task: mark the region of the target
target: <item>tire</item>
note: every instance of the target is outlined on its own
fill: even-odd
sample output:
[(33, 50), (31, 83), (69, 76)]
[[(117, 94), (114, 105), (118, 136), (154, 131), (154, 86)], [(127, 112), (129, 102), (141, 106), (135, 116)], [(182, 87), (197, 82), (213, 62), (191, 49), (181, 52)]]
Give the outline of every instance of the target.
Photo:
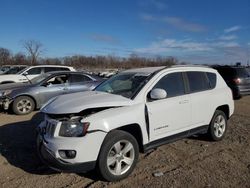
[(219, 110), (216, 110), (210, 123), (209, 127), (208, 134), (213, 141), (219, 141), (223, 139), (225, 135), (227, 128), (227, 118), (224, 112)]
[[(135, 138), (130, 134), (126, 132), (118, 130), (114, 130), (107, 135), (102, 145), (99, 155), (97, 165), (99, 171), (101, 175), (105, 180), (113, 182), (118, 181), (125, 178), (130, 175), (135, 167), (138, 159), (139, 153), (139, 149), (138, 144)], [(109, 162), (110, 164), (107, 163)]]
[(17, 97), (14, 101), (12, 107), (13, 112), (18, 115), (25, 115), (30, 113), (34, 110), (35, 106), (34, 100), (31, 98), (27, 96), (19, 96), (21, 97)]

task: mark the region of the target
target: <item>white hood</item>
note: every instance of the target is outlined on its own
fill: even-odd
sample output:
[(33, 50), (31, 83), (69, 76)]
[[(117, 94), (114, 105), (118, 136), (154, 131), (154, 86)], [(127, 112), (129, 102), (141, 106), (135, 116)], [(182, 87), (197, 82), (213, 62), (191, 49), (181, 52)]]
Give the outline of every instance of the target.
[(116, 95), (103, 92), (93, 91), (87, 91), (85, 92), (81, 92), (70, 94), (62, 95), (55, 98), (41, 109), (42, 112), (50, 114), (63, 114), (78, 113), (86, 109), (96, 108), (101, 107), (109, 107), (126, 106), (131, 104), (132, 100), (119, 95)]
[(19, 79), (26, 79), (27, 80), (24, 76), (16, 74), (7, 74), (5, 75), (0, 75), (0, 82), (6, 81), (10, 81), (19, 82)]

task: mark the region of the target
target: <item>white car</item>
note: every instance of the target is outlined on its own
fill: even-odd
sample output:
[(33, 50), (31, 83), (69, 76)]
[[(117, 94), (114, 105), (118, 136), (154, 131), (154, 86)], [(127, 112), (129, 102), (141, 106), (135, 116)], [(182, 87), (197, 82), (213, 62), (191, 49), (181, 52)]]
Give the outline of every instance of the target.
[(0, 84), (14, 83), (23, 82), (27, 82), (33, 78), (43, 73), (55, 71), (75, 71), (74, 67), (55, 65), (39, 65), (37, 66), (32, 66), (22, 70), (18, 73), (16, 74), (12, 74), (0, 75)]
[(190, 136), (195, 134), (206, 133), (210, 136), (212, 140), (219, 141), (224, 137), (227, 129), (227, 121), (234, 112), (234, 103), (231, 91), (217, 71), (213, 69), (205, 67), (189, 66), (174, 66), (169, 68), (163, 67), (145, 68), (128, 70), (118, 74), (98, 86), (94, 91), (90, 91), (60, 96), (48, 102), (41, 110), (45, 115), (44, 121), (39, 125), (37, 141), (39, 155), (44, 162), (52, 168), (60, 171), (77, 172), (84, 172), (92, 169), (97, 168), (105, 179), (109, 181), (115, 181), (120, 180), (128, 176), (133, 170), (138, 159), (139, 151), (145, 152), (151, 149), (178, 139)]

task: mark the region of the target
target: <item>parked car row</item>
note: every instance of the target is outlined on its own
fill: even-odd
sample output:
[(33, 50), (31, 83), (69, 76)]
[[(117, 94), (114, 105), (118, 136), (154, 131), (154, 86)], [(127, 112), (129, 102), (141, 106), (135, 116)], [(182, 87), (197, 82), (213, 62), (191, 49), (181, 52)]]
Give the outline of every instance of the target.
[(106, 78), (109, 78), (115, 75), (119, 72), (118, 69), (113, 69), (104, 71), (98, 73), (98, 76)]
[(24, 65), (3, 65), (5, 66), (1, 66), (0, 69), (0, 75), (3, 74), (15, 74), (28, 66)]
[(9, 66), (4, 66), (0, 68), (0, 75), (7, 74), (16, 74), (24, 69), (28, 67), (29, 66), (23, 65), (13, 65)]
[(12, 67), (9, 65), (3, 65), (5, 66), (1, 66), (0, 69), (0, 74), (1, 74), (6, 71), (10, 69)]
[(40, 75), (41, 74), (54, 71), (74, 71), (76, 70), (72, 67), (55, 65), (40, 65), (36, 66), (31, 66), (24, 69), (23, 69), (17, 73), (11, 74), (6, 74), (0, 75), (0, 84), (14, 83), (23, 82), (28, 82), (33, 78)]
[[(46, 101), (58, 95), (75, 92), (89, 90), (93, 89), (99, 83), (101, 79), (93, 74), (89, 74), (85, 73), (86, 76), (89, 75), (90, 80), (82, 78), (82, 80), (77, 82), (73, 81), (71, 78), (67, 79), (65, 83), (54, 83), (45, 87), (45, 84), (39, 82), (45, 81), (51, 77), (55, 77), (60, 75), (60, 71), (76, 71), (73, 67), (53, 65), (45, 65), (33, 66), (29, 67), (24, 65), (18, 66), (5, 66), (9, 68), (3, 75), (0, 75), (0, 107), (6, 110), (12, 109), (16, 114), (27, 114), (35, 109), (39, 109)], [(224, 79), (227, 84), (231, 89), (235, 100), (245, 95), (250, 94), (250, 76), (249, 69), (239, 66), (213, 66), (213, 68), (217, 70)], [(57, 73), (51, 74), (46, 73), (53, 71), (57, 71)], [(49, 95), (43, 96), (46, 91), (50, 93)], [(66, 73), (71, 77), (73, 76), (69, 75), (74, 73)], [(73, 89), (72, 85), (77, 85)], [(36, 78), (38, 75), (42, 75), (40, 77)], [(22, 83), (20, 84), (13, 84), (15, 83)], [(23, 106), (19, 104), (24, 103)], [(83, 74), (83, 73), (76, 73), (79, 74)], [(24, 82), (26, 84), (21, 84)], [(20, 70), (19, 72), (16, 70)], [(19, 105), (19, 109), (17, 106)]]
[(64, 94), (78, 92), (82, 91), (91, 90), (95, 88), (102, 80), (99, 78), (82, 72), (62, 71), (58, 72), (48, 72), (41, 75), (32, 79), (28, 82), (24, 83), (16, 83), (4, 84), (0, 86), (0, 105), (3, 109), (7, 110), (11, 108), (15, 114), (22, 115), (27, 114), (31, 112), (35, 109), (39, 109), (48, 101), (52, 98)]

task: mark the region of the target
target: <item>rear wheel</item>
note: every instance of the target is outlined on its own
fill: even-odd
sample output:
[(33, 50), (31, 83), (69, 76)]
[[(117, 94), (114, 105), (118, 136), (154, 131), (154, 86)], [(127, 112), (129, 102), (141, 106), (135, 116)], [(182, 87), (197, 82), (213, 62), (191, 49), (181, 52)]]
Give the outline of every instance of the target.
[(138, 160), (139, 150), (138, 144), (136, 140), (132, 135), (128, 133), (123, 131), (115, 130), (108, 134), (106, 138), (105, 139), (100, 152), (98, 160), (98, 167), (99, 171), (105, 180), (110, 181), (117, 181), (125, 178), (132, 172), (135, 167), (137, 160)]
[(14, 113), (18, 115), (23, 115), (31, 113), (34, 109), (35, 108), (35, 104), (33, 99), (27, 96), (21, 96), (19, 97), (18, 97), (14, 100), (12, 108)]
[(222, 140), (225, 135), (227, 128), (227, 118), (224, 112), (219, 110), (216, 110), (213, 117), (209, 127), (208, 133), (212, 140), (217, 141)]

